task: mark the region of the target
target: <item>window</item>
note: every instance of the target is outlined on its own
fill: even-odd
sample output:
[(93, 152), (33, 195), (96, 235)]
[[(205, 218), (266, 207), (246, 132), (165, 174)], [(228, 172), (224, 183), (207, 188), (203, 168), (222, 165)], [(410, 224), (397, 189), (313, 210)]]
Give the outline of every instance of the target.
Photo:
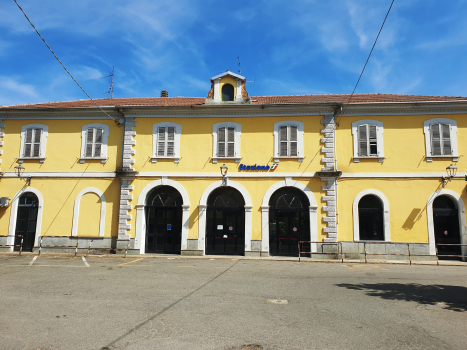
[(151, 158), (152, 162), (157, 162), (157, 159), (174, 159), (175, 164), (179, 162), (180, 158), (179, 149), (180, 151), (180, 143), (181, 125), (175, 123), (167, 122), (161, 122), (153, 125), (153, 154)]
[(236, 123), (228, 122), (221, 123), (213, 124), (213, 158), (212, 156), (213, 163), (217, 163), (218, 158), (231, 159), (235, 159), (235, 162), (239, 163), (241, 159), (240, 154), (240, 145), (241, 125)]
[(222, 101), (234, 101), (234, 87), (230, 84), (224, 84), (222, 87)]
[(299, 162), (302, 162), (304, 158), (303, 153), (303, 141), (304, 127), (302, 122), (294, 121), (283, 121), (274, 124), (274, 162), (279, 162), (279, 158), (291, 158), (298, 159)]
[(353, 158), (354, 162), (359, 162), (361, 158), (375, 158), (382, 162), (384, 161), (383, 136), (383, 123), (375, 120), (363, 120), (352, 123), (353, 144), (354, 150), (354, 156)]
[(18, 160), (19, 163), (23, 163), (24, 159), (38, 159), (42, 164), (45, 160), (45, 156), (46, 144), (48, 133), (48, 128), (46, 125), (38, 124), (30, 124), (22, 127), (21, 132), (21, 137), (20, 156)]
[(80, 163), (83, 163), (87, 160), (96, 159), (101, 160), (102, 163), (106, 163), (107, 159), (107, 143), (109, 132), (109, 126), (104, 124), (89, 124), (82, 127), (82, 139), (81, 152)]
[(426, 152), (426, 156), (427, 162), (431, 162), (436, 157), (452, 157), (452, 161), (458, 161), (457, 142), (457, 123), (453, 120), (441, 118), (436, 118), (424, 122), (424, 128)]

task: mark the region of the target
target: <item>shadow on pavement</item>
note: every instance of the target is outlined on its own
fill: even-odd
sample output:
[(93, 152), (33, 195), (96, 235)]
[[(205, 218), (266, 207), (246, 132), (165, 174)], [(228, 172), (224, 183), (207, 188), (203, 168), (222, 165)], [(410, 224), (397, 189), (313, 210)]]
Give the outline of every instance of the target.
[(399, 300), (412, 301), (427, 305), (438, 305), (445, 309), (459, 312), (463, 312), (467, 311), (467, 287), (460, 286), (438, 285), (425, 285), (413, 283), (408, 284), (394, 283), (379, 283), (375, 284), (337, 284), (338, 287), (342, 287), (354, 290), (366, 291), (366, 295), (378, 297), (390, 300)]

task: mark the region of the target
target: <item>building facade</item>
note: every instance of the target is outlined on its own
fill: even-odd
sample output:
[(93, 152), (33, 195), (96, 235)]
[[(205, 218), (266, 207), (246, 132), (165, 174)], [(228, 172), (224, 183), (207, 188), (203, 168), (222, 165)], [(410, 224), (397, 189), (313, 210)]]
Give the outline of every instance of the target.
[[(437, 243), (467, 244), (466, 221), (464, 202), (466, 198), (463, 147), (467, 147), (467, 99), (462, 97), (416, 96), (373, 94), (355, 95), (348, 104), (349, 95), (315, 95), (250, 97), (245, 88), (246, 78), (228, 71), (210, 79), (212, 86), (206, 98), (165, 97), (96, 100), (98, 108), (89, 100), (0, 107), (1, 130), (0, 155), (1, 165), (0, 196), (4, 199), (0, 208), (0, 244), (3, 250), (17, 249), (22, 235), (24, 251), (50, 245), (73, 246), (79, 238), (79, 248), (96, 247), (113, 249), (129, 247), (129, 251), (137, 254), (152, 253), (194, 255), (297, 256), (299, 241), (340, 242), (349, 257), (361, 254), (364, 242), (385, 242), (383, 252), (402, 252), (406, 247), (397, 243), (408, 243), (414, 255), (435, 256)], [(456, 174), (448, 176), (446, 169), (452, 164)], [(314, 243), (308, 249), (317, 250), (320, 246)]]

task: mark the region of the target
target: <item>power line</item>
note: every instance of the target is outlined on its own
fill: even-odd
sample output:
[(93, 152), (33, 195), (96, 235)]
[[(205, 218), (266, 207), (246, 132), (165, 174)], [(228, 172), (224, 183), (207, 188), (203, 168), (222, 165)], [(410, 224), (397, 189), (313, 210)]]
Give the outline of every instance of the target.
[(34, 29), (39, 36), (59, 63), (61, 64), (64, 69), (83, 92), (94, 104), (97, 107), (107, 116), (113, 120), (118, 126), (122, 125), (119, 121), (111, 116), (100, 107), (89, 95), (77, 81), (67, 69), (54, 52), (42, 36), (21, 7), (16, 0), (14, 0), (16, 4), (30, 24)]
[(381, 32), (383, 28), (387, 18), (390, 12), (394, 2), (394, 0), (392, 0), (391, 4), (388, 10), (380, 29), (377, 36), (375, 40), (372, 48), (370, 52), (357, 82), (346, 104), (347, 106), (345, 107), (339, 120), (336, 124), (338, 124), (344, 115), (345, 111), (351, 100), (354, 94), (363, 74), (369, 60), (374, 49)]

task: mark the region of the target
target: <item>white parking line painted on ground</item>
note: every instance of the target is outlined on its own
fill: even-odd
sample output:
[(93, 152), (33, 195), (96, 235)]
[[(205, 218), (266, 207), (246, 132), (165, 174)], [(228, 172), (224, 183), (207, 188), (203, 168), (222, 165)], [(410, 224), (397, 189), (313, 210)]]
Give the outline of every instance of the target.
[(29, 266), (32, 266), (35, 261), (38, 257), (39, 256), (35, 256), (35, 258), (34, 256), (32, 260), (29, 264)]
[(90, 267), (89, 263), (87, 262), (84, 256), (83, 255), (82, 259), (86, 267)]

